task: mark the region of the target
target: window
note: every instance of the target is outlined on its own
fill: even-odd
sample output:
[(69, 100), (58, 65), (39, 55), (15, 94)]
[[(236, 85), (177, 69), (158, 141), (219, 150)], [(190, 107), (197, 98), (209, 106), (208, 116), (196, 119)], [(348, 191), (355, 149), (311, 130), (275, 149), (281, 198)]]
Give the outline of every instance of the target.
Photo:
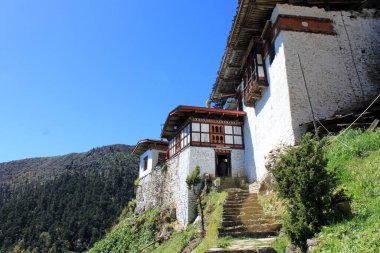
[(193, 122), (192, 125), (192, 142), (194, 142), (199, 145), (206, 145), (208, 146), (210, 142), (210, 125), (206, 123), (199, 123)]
[(171, 157), (178, 153), (180, 150), (190, 145), (190, 125), (188, 125), (185, 127), (178, 133), (169, 141), (169, 157)]
[(181, 132), (181, 149), (185, 147), (190, 144), (190, 125), (187, 125)]
[(148, 168), (148, 156), (145, 156), (143, 160), (144, 167), (143, 168), (145, 172)]
[(210, 125), (210, 129), (211, 143), (214, 144), (224, 144), (224, 126), (222, 125), (218, 125), (212, 124)]
[(176, 141), (174, 137), (171, 141), (170, 139), (169, 146), (169, 155), (171, 158), (174, 154), (175, 155), (176, 150), (175, 147), (176, 147), (175, 142)]
[(192, 122), (192, 145), (209, 146), (218, 146), (235, 147), (242, 148), (243, 145), (242, 130), (241, 126), (236, 126), (220, 124), (211, 124)]
[(234, 126), (233, 129), (234, 145), (240, 146), (244, 145), (243, 144), (242, 130), (241, 126)]

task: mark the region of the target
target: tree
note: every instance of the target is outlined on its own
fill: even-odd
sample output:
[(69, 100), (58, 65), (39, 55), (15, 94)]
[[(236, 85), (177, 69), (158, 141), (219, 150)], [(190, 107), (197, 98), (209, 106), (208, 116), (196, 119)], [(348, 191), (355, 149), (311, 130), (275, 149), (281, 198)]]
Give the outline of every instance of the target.
[(301, 250), (306, 251), (306, 240), (312, 237), (315, 233), (319, 232), (322, 226), (327, 223), (329, 217), (332, 212), (331, 207), (331, 202), (334, 188), (336, 187), (336, 182), (333, 175), (326, 170), (327, 160), (325, 157), (322, 149), (325, 145), (325, 141), (319, 141), (316, 137), (312, 137), (311, 134), (305, 134), (299, 146), (295, 147), (280, 155), (273, 163), (271, 170), (276, 182), (275, 185), (280, 197), (286, 200), (287, 214), (284, 225), (285, 231), (293, 243), (301, 248)]
[[(201, 218), (202, 231), (203, 235), (205, 233), (204, 216), (203, 195), (204, 184), (200, 175), (200, 167), (196, 166), (194, 171), (189, 175), (187, 176), (186, 181), (187, 186), (190, 191), (191, 189), (196, 197), (200, 212)], [(199, 187), (197, 186), (202, 185)]]

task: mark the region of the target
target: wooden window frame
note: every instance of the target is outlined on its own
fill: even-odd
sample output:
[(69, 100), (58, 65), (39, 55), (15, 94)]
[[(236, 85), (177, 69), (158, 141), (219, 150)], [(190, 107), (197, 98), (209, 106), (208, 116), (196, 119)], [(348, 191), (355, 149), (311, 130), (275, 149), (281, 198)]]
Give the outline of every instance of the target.
[[(169, 159), (170, 159), (176, 156), (183, 150), (189, 146), (214, 147), (220, 147), (240, 149), (244, 149), (244, 145), (243, 126), (242, 124), (237, 124), (233, 122), (208, 122), (210, 121), (203, 122), (195, 120), (190, 119), (184, 123), (182, 127), (180, 128), (169, 142)], [(222, 126), (222, 133), (217, 133), (223, 136), (223, 143), (211, 143), (211, 135), (212, 125)], [(225, 144), (226, 135), (232, 136), (233, 140), (233, 144)], [(232, 134), (225, 134), (225, 126), (232, 126)], [(193, 141), (193, 133), (200, 133), (200, 141)], [(202, 142), (202, 134), (209, 134), (209, 142)], [(235, 136), (241, 136), (242, 144), (235, 144)], [(189, 132), (187, 136), (181, 136), (182, 131), (184, 131), (186, 127), (189, 127)], [(199, 127), (199, 131), (193, 131), (193, 123), (198, 123), (200, 128)], [(181, 146), (182, 141), (186, 139), (189, 135), (190, 137), (188, 143), (182, 147)], [(202, 124), (208, 124), (208, 132), (202, 131)], [(240, 127), (240, 134), (235, 134), (234, 127)]]
[[(196, 146), (217, 147), (224, 147), (229, 148), (244, 149), (243, 125), (237, 125), (220, 122), (215, 123), (211, 122), (207, 122), (208, 125), (209, 123), (209, 142), (203, 142), (202, 143), (201, 138), (199, 142), (193, 141), (192, 136), (193, 133), (198, 133), (202, 134), (207, 132), (202, 132), (202, 130), (200, 127), (200, 131), (195, 131), (191, 128), (191, 146)], [(223, 126), (222, 134), (223, 136), (223, 143), (212, 143), (211, 131), (212, 129), (211, 125), (214, 125)], [(233, 140), (233, 144), (227, 144), (225, 143), (226, 135), (228, 135), (232, 136)], [(231, 126), (232, 128), (232, 134), (225, 134), (225, 126)], [(235, 136), (241, 136), (242, 142), (242, 144), (235, 144)], [(240, 129), (240, 134), (235, 133), (234, 127), (239, 127)], [(192, 121), (191, 124), (192, 128), (192, 123), (197, 123), (202, 124), (203, 122)], [(219, 134), (221, 133), (216, 133)]]
[[(191, 145), (191, 122), (187, 122), (178, 130), (174, 136), (169, 142), (169, 159), (179, 154), (182, 150)], [(185, 128), (190, 125), (188, 135), (187, 135), (183, 137), (181, 135)], [(190, 139), (187, 144), (182, 147), (181, 145), (182, 141), (186, 139), (190, 134)], [(173, 143), (170, 142), (174, 141), (173, 142)]]

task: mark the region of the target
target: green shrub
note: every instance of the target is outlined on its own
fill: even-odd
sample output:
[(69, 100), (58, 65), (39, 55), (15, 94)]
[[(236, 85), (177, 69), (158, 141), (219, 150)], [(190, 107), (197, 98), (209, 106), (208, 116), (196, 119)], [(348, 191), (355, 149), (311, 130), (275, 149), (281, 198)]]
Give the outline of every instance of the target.
[(336, 183), (333, 175), (326, 170), (327, 160), (324, 156), (322, 148), (325, 146), (325, 141), (320, 141), (308, 134), (302, 138), (300, 145), (289, 150), (285, 153), (281, 154), (274, 162), (271, 171), (276, 181), (275, 186), (281, 198), (285, 199), (285, 202), (287, 211), (285, 217), (284, 226), (285, 232), (293, 243), (300, 247), (304, 251), (306, 251), (306, 240), (321, 230), (322, 225), (326, 224), (331, 213), (331, 204), (332, 194), (335, 188)]

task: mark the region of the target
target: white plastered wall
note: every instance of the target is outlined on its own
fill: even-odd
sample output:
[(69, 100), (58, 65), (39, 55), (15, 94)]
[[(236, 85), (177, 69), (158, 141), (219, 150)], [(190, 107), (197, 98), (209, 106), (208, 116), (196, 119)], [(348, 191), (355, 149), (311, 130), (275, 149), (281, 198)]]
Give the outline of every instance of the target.
[(328, 18), (333, 21), (334, 29), (337, 35), (331, 35), (312, 33), (285, 31), (281, 32), (285, 47), (286, 70), (287, 76), (293, 128), (298, 141), (304, 132), (299, 124), (312, 121), (305, 85), (298, 60), (297, 53), (300, 58), (311, 102), (315, 116), (319, 119), (331, 117), (338, 112), (347, 111), (354, 108), (362, 107), (379, 94), (380, 74), (378, 67), (380, 63), (380, 19), (373, 17), (372, 11), (365, 10), (361, 13), (349, 12), (327, 12), (322, 9), (290, 6), (286, 4), (280, 8), (288, 15), (303, 15), (307, 14)]
[(287, 87), (287, 76), (285, 62), (285, 57), (283, 37), (280, 33), (275, 42), (276, 55), (271, 65), (269, 62), (269, 57), (266, 58), (266, 65), (269, 85), (267, 89), (263, 91), (261, 99), (256, 103), (255, 107), (243, 107), (247, 114), (244, 124), (245, 158), (245, 173), (250, 182), (262, 179), (266, 172), (265, 163), (265, 156), (274, 148), (280, 144), (289, 145), (293, 145), (295, 141), (291, 122), (291, 118), (289, 98), (289, 93)]
[[(139, 177), (140, 178), (145, 176), (151, 172), (154, 165), (155, 167), (158, 161), (158, 157), (160, 152), (164, 152), (162, 151), (161, 151), (153, 149), (149, 149), (146, 151), (141, 155), (140, 156)], [(148, 157), (148, 165), (146, 170), (144, 172), (144, 158), (147, 157)]]
[(266, 58), (266, 64), (269, 86), (262, 94), (261, 98), (254, 107), (243, 107), (247, 114), (244, 127), (245, 149), (245, 172), (251, 182), (262, 179), (266, 172), (265, 164), (268, 153), (279, 145), (295, 145), (305, 131), (298, 125), (312, 120), (301, 70), (298, 61), (297, 53), (300, 57), (315, 114), (320, 119), (332, 116), (337, 112), (359, 107), (374, 98), (379, 92), (380, 71), (378, 67), (380, 63), (380, 25), (379, 18), (374, 17), (374, 11), (365, 9), (362, 13), (350, 12), (327, 12), (322, 9), (284, 5), (277, 5), (272, 15), (272, 22), (274, 22), (279, 14), (298, 16), (306, 16), (332, 19), (336, 35), (329, 35), (312, 33), (285, 31), (280, 32), (275, 41), (276, 55), (271, 65)]

